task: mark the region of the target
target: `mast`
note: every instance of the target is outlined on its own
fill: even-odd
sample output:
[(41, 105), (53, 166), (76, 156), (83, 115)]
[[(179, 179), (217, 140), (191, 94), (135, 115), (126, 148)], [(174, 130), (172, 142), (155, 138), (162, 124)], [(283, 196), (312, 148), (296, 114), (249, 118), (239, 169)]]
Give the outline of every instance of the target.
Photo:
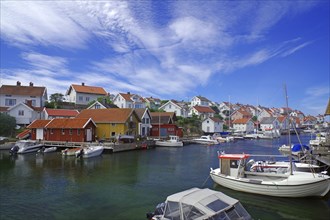
[(285, 95), (286, 105), (287, 115), (289, 123), (288, 130), (288, 136), (289, 152), (290, 156), (289, 154), (290, 164), (290, 174), (293, 175), (292, 164), (292, 156), (291, 139), (290, 130), (291, 124), (291, 120), (289, 116), (288, 106), (288, 102), (287, 89), (286, 84), (284, 84)]

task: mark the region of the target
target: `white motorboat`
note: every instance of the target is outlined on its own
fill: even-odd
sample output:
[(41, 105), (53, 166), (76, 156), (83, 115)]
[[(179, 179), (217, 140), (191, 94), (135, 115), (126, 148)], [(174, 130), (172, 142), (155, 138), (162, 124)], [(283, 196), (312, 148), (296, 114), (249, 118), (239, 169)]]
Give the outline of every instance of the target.
[(286, 154), (290, 154), (291, 153), (293, 155), (298, 156), (300, 154), (305, 154), (309, 152), (310, 151), (310, 147), (306, 145), (297, 144), (291, 145), (291, 146), (291, 150), (289, 145), (288, 145), (283, 144), (280, 148), (279, 146), (279, 151)]
[(179, 136), (169, 135), (169, 139), (167, 140), (157, 140), (155, 143), (156, 146), (173, 147), (181, 147), (183, 146), (183, 142), (179, 140)]
[(325, 136), (317, 135), (315, 139), (310, 140), (309, 143), (311, 146), (319, 146), (325, 143), (326, 142), (326, 138)]
[(228, 196), (221, 192), (208, 189), (191, 188), (191, 189), (176, 193), (167, 197), (166, 201), (157, 205), (155, 212), (151, 213), (147, 213), (147, 218), (150, 220), (165, 220), (174, 219), (178, 220), (193, 219), (225, 219), (229, 220), (234, 219), (241, 219), (243, 220), (252, 219), (250, 215), (241, 204), (238, 200)]
[(65, 156), (75, 156), (77, 151), (79, 151), (83, 148), (79, 147), (74, 147), (76, 148), (67, 148), (61, 151), (62, 155)]
[(57, 147), (49, 147), (45, 148), (47, 147), (43, 147), (37, 151), (40, 153), (46, 153), (55, 152), (57, 149)]
[(43, 145), (43, 144), (36, 141), (26, 140), (20, 140), (15, 143), (15, 144), (10, 150), (9, 152), (12, 154), (22, 154), (26, 153), (37, 152)]
[(239, 191), (264, 195), (280, 197), (291, 197), (295, 198), (300, 197), (308, 197), (312, 196), (321, 197), (325, 196), (329, 192), (330, 186), (330, 176), (321, 173), (305, 172), (295, 171), (290, 169), (278, 169), (276, 173), (263, 170), (250, 170), (249, 163), (246, 162), (250, 155), (246, 154), (226, 154), (222, 153), (218, 155), (219, 161), (219, 168), (215, 169), (211, 168), (210, 175), (214, 182), (228, 188)]
[(211, 137), (210, 135), (203, 135), (205, 136), (201, 136), (200, 138), (193, 139), (194, 142), (200, 144), (206, 144), (208, 145), (219, 144), (219, 142)]
[(75, 152), (76, 157), (88, 158), (92, 157), (99, 156), (103, 153), (104, 147), (100, 145), (98, 146), (91, 146), (85, 147), (80, 150)]

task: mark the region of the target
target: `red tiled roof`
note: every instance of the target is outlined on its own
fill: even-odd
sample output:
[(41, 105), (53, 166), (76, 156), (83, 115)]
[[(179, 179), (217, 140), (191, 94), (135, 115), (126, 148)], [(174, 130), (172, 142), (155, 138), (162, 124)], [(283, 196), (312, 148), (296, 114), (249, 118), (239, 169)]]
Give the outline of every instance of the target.
[(49, 116), (61, 116), (74, 117), (78, 115), (79, 113), (79, 111), (78, 110), (62, 109), (45, 109), (45, 110)]
[(34, 96), (43, 96), (46, 91), (46, 89), (45, 87), (27, 86), (9, 85), (2, 85), (0, 88), (0, 94), (15, 95)]
[(27, 138), (30, 134), (32, 132), (28, 129), (26, 129), (20, 133), (16, 135), (16, 138), (21, 139)]
[(192, 107), (195, 108), (198, 112), (205, 113), (215, 113), (215, 112), (212, 108), (204, 106), (196, 106)]
[(47, 124), (45, 128), (84, 128), (91, 119), (89, 118), (64, 118), (66, 119), (60, 118), (57, 118), (53, 119)]
[(26, 127), (30, 129), (37, 128), (43, 128), (52, 120), (35, 120), (28, 126)]
[(97, 123), (122, 123), (126, 122), (134, 110), (133, 109), (123, 108), (114, 108), (110, 109), (85, 109), (80, 112), (76, 117), (77, 118), (91, 118)]
[(219, 118), (215, 117), (208, 117), (215, 122), (221, 122), (223, 121)]
[(236, 119), (231, 123), (236, 124), (245, 124), (251, 119), (249, 118), (242, 118), (240, 119)]
[(72, 84), (71, 87), (77, 92), (81, 93), (94, 94), (107, 95), (107, 93), (102, 87), (90, 86), (82, 85), (78, 85)]

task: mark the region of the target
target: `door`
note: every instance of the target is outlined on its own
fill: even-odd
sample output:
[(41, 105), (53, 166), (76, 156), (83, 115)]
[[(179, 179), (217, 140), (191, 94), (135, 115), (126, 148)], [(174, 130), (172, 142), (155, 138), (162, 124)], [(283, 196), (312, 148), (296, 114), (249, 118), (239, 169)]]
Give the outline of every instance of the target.
[(86, 140), (87, 142), (92, 141), (92, 129), (90, 128), (86, 130)]
[(36, 129), (36, 140), (43, 140), (44, 139), (43, 136), (43, 129)]

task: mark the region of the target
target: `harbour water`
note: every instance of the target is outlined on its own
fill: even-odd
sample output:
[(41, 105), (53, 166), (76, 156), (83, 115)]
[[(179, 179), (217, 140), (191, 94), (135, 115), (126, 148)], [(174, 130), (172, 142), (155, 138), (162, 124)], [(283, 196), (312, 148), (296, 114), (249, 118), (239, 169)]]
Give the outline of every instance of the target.
[[(283, 135), (280, 139), (268, 140), (243, 140), (211, 146), (193, 144), (178, 148), (158, 148), (109, 154), (104, 154), (100, 157), (85, 159), (77, 159), (73, 157), (62, 157), (59, 152), (42, 155), (30, 154), (13, 156), (9, 156), (8, 151), (0, 151), (0, 219), (94, 219), (131, 220), (146, 219), (146, 212), (154, 210), (156, 204), (165, 200), (168, 195), (193, 187), (208, 188), (215, 189), (239, 200), (254, 219), (327, 219), (330, 215), (330, 201), (329, 194), (323, 198), (277, 198), (238, 192), (216, 185), (208, 176), (210, 169), (218, 167), (217, 151), (224, 151), (228, 153), (240, 153), (280, 155), (278, 147), (287, 142), (287, 137)], [(308, 143), (310, 136), (300, 136), (303, 143)], [(297, 142), (297, 138), (293, 135), (292, 142)], [(262, 156), (260, 159), (270, 159)]]

